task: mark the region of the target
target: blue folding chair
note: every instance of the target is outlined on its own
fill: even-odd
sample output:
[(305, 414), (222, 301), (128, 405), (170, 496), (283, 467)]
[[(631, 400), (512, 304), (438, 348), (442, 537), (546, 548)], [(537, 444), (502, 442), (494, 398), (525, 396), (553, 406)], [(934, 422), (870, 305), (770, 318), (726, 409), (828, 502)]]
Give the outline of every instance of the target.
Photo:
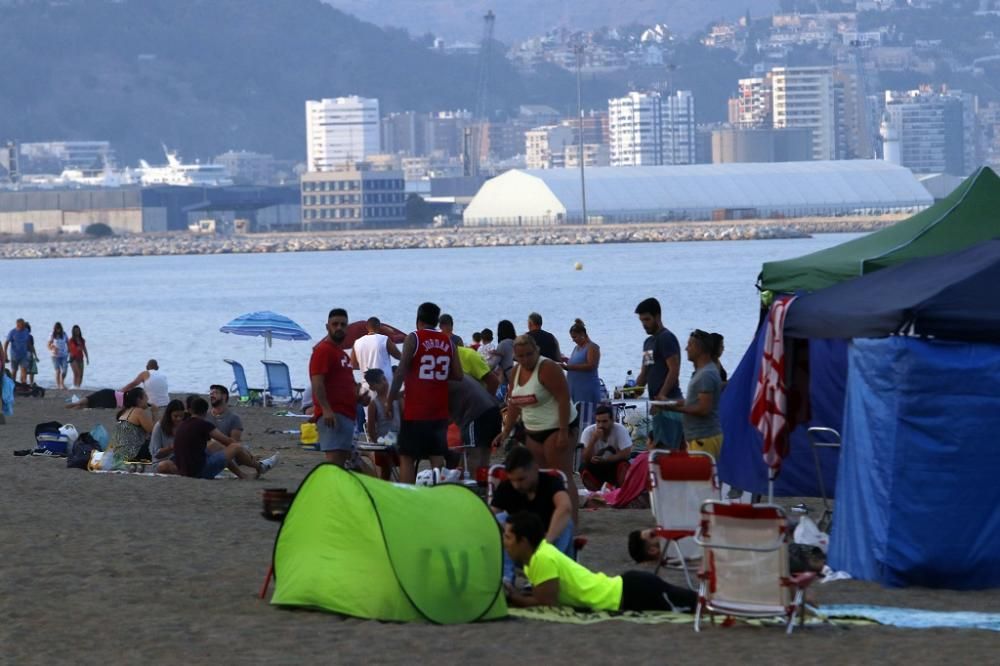
[(248, 405), (261, 404), (263, 401), (263, 389), (259, 388), (250, 388), (247, 381), (245, 371), (241, 363), (231, 359), (223, 359), (225, 363), (229, 364), (233, 371), (235, 380), (229, 389), (238, 396), (240, 404), (250, 404)]
[(272, 399), (277, 399), (294, 403), (301, 403), (305, 388), (292, 388), (288, 366), (283, 361), (261, 360), (266, 372), (267, 384), (266, 396)]

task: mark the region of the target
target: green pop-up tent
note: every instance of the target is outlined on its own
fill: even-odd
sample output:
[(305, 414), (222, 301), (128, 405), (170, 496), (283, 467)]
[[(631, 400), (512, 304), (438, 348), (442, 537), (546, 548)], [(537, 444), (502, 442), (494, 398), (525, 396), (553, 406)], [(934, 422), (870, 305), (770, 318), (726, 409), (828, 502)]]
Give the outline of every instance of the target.
[(1000, 236), (1000, 177), (988, 167), (982, 167), (947, 197), (921, 212), (894, 225), (837, 246), (789, 260), (764, 263), (760, 279), (760, 289), (777, 293), (790, 293), (802, 290), (815, 291), (849, 279), (916, 258), (949, 253)]
[(273, 559), (275, 590), (271, 604), (318, 608), (361, 618), (403, 622), (420, 621), (449, 624), (499, 618), (507, 614), (502, 585), (502, 553), (500, 526), (485, 503), (472, 490), (453, 484), (425, 487), (398, 485), (350, 472), (331, 464), (321, 464), (303, 479), (276, 538)]

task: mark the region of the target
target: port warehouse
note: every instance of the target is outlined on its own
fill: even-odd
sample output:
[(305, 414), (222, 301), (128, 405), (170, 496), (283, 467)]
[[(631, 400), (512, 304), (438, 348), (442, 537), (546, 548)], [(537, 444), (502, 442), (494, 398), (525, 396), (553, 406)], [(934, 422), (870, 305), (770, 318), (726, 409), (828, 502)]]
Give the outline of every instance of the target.
[(134, 186), (119, 188), (28, 189), (0, 191), (0, 234), (56, 233), (81, 230), (94, 223), (103, 223), (120, 233), (158, 232), (188, 229), (188, 225), (203, 218), (222, 220), (248, 219), (252, 230), (299, 230), (301, 226), (301, 196), (298, 187), (193, 187), (165, 186), (145, 187)]
[[(934, 199), (907, 168), (876, 160), (821, 161), (636, 167), (593, 167), (585, 170), (587, 223), (663, 222), (677, 220), (702, 220), (859, 215), (873, 216), (882, 214), (915, 212), (932, 204)], [(464, 211), (464, 226), (537, 226), (584, 223), (581, 196), (581, 174), (577, 169), (511, 170), (485, 183)]]

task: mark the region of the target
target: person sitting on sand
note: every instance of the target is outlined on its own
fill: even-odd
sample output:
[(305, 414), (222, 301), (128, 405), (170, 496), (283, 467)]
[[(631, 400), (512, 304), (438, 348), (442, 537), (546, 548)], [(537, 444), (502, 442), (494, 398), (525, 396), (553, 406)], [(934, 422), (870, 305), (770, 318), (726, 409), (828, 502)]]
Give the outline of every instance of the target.
[(174, 436), (177, 426), (187, 418), (184, 402), (174, 399), (167, 405), (161, 418), (154, 426), (150, 440), (150, 451), (151, 459), (156, 466), (156, 472), (172, 474), (177, 474), (176, 466), (173, 461), (173, 450)]
[(145, 391), (140, 387), (136, 387), (124, 393), (122, 409), (116, 414), (116, 422), (109, 439), (108, 449), (113, 452), (116, 463), (146, 459), (148, 455), (147, 438), (154, 428), (153, 420), (148, 411), (148, 401)]
[(222, 385), (215, 384), (210, 386), (209, 399), (211, 409), (208, 417), (224, 435), (237, 442), (242, 442), (243, 425), (240, 416), (228, 409), (230, 393), (228, 389)]
[[(207, 419), (208, 402), (199, 397), (191, 402), (191, 418), (178, 424), (174, 437), (174, 460), (178, 474), (194, 478), (213, 479), (234, 460), (240, 466), (253, 468), (258, 478), (272, 468), (278, 461), (278, 453), (264, 460), (257, 460), (239, 443), (227, 437), (218, 430), (213, 422)], [(210, 452), (206, 449), (210, 440), (214, 440), (225, 446), (222, 450)], [(245, 478), (238, 468), (237, 476)]]
[(545, 529), (537, 516), (526, 511), (510, 516), (504, 526), (503, 542), (505, 550), (513, 560), (523, 565), (525, 574), (532, 587), (530, 592), (519, 591), (507, 585), (507, 600), (514, 607), (547, 606), (566, 606), (593, 611), (657, 611), (694, 612), (698, 601), (696, 592), (670, 584), (651, 573), (640, 571), (627, 571), (615, 577), (589, 570), (561, 552), (545, 540)]

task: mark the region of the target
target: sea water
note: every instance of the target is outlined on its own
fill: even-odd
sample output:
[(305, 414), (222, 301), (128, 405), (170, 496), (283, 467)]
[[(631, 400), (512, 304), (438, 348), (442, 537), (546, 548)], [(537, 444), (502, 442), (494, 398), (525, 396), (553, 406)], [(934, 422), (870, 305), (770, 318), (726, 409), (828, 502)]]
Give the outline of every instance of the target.
[[(755, 284), (763, 262), (794, 257), (842, 243), (857, 234), (825, 234), (808, 239), (361, 251), (267, 254), (95, 258), (3, 261), (5, 291), (0, 323), (4, 336), (18, 316), (30, 321), (40, 359), (38, 381), (42, 386), (54, 386), (54, 374), (46, 345), (56, 320), (69, 332), (73, 324), (81, 325), (92, 363), (85, 370), (84, 388), (120, 388), (144, 369), (147, 359), (156, 358), (173, 392), (206, 391), (211, 383), (232, 384), (232, 373), (224, 357), (243, 362), (251, 385), (265, 386), (262, 358), (282, 360), (289, 365), (294, 386), (306, 385), (311, 347), (324, 336), (327, 312), (334, 307), (346, 308), (353, 322), (374, 315), (403, 330), (413, 330), (417, 305), (433, 300), (455, 318), (455, 330), (469, 345), (472, 332), (508, 319), (523, 333), (529, 312), (541, 312), (545, 328), (557, 336), (565, 356), (574, 348), (567, 330), (580, 317), (601, 350), (600, 375), (609, 386), (624, 384), (627, 369), (639, 373), (644, 333), (633, 311), (639, 301), (652, 295), (662, 302), (664, 324), (678, 335), (682, 351), (688, 334), (696, 328), (723, 333), (726, 339), (725, 367), (734, 369), (758, 322), (759, 300)], [(311, 342), (276, 341), (267, 349), (264, 340), (220, 333), (219, 328), (238, 315), (255, 310), (272, 310), (292, 318), (313, 336)], [(690, 375), (690, 364), (682, 363), (682, 382)]]

